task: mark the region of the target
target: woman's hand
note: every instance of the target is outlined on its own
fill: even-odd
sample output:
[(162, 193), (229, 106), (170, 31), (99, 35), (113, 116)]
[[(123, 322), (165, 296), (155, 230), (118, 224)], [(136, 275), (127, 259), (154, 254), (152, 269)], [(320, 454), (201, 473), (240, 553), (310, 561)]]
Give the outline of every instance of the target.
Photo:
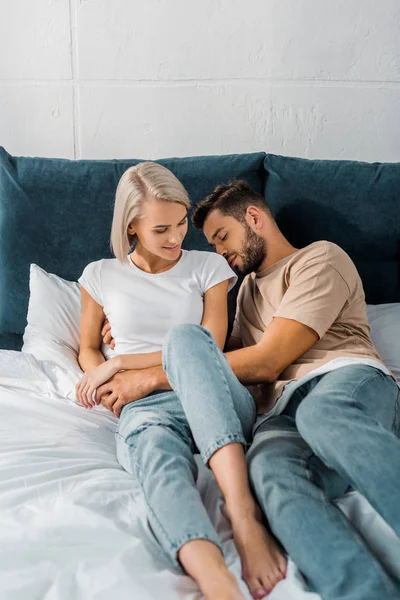
[(76, 398), (78, 402), (86, 408), (92, 408), (96, 403), (95, 396), (96, 389), (111, 379), (119, 370), (115, 362), (113, 359), (106, 361), (97, 367), (86, 372), (85, 373), (76, 386)]

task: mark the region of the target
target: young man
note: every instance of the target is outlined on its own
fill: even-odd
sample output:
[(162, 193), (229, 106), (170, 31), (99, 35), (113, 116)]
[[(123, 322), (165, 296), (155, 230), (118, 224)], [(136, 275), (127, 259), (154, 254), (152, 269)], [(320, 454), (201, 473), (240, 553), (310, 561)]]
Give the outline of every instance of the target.
[[(259, 414), (248, 456), (251, 481), (258, 500), (272, 530), (303, 573), (311, 586), (325, 600), (381, 600), (400, 598), (400, 584), (390, 578), (353, 530), (351, 525), (331, 501), (351, 487), (360, 491), (400, 536), (400, 496), (399, 387), (381, 360), (370, 339), (363, 288), (355, 267), (348, 255), (334, 244), (322, 240), (300, 250), (293, 247), (279, 230), (264, 199), (241, 180), (227, 185), (218, 186), (211, 195), (197, 204), (192, 217), (195, 227), (202, 228), (209, 243), (240, 273), (247, 276), (239, 292), (235, 324), (225, 355), (233, 372), (243, 385), (252, 386)], [(166, 385), (165, 373), (153, 371), (141, 374), (121, 374), (118, 380), (100, 388), (97, 393), (107, 407), (107, 395), (112, 391), (117, 412), (123, 404), (144, 396), (140, 387), (158, 389)], [(193, 348), (201, 331), (192, 326)], [(184, 362), (184, 354), (179, 355), (179, 334), (174, 339), (177, 355)], [(139, 383), (141, 397), (133, 387)]]

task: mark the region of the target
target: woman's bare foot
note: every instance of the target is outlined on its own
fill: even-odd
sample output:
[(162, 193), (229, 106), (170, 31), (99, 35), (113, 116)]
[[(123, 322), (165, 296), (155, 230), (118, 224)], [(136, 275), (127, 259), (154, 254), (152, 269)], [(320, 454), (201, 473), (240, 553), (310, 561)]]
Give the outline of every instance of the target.
[(201, 587), (205, 598), (205, 600), (245, 600), (244, 596), (240, 590), (235, 577), (229, 571), (221, 577), (210, 581), (205, 585)]
[(236, 508), (227, 511), (231, 521), (235, 543), (241, 560), (242, 570), (242, 577), (246, 583), (254, 599), (261, 599), (271, 592), (275, 585), (285, 577), (287, 561), (273, 539), (262, 524), (261, 513), (257, 506), (253, 509), (240, 510)]
[(241, 591), (235, 577), (229, 572), (221, 551), (215, 544), (207, 540), (199, 539), (195, 539), (184, 544), (179, 551), (178, 558), (185, 570), (198, 584), (206, 600), (245, 600), (244, 596)]

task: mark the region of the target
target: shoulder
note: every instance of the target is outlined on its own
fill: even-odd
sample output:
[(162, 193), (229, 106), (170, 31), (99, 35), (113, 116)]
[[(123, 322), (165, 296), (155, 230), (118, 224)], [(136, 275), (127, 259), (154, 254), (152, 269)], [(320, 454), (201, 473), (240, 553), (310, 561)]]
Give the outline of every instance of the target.
[(310, 277), (315, 276), (329, 278), (334, 277), (343, 280), (349, 289), (357, 283), (359, 276), (355, 266), (349, 255), (339, 246), (333, 242), (325, 241), (318, 241), (298, 251), (288, 265), (289, 278), (299, 276)]
[(335, 268), (344, 265), (353, 264), (348, 254), (339, 246), (335, 243), (323, 240), (315, 242), (297, 251), (289, 261), (288, 266), (297, 270), (307, 266), (316, 265), (329, 265)]
[(102, 263), (102, 259), (99, 260), (91, 262), (86, 265), (83, 271), (82, 276), (89, 277), (87, 276), (92, 276), (100, 272), (101, 271)]
[(210, 268), (219, 266), (227, 264), (226, 260), (221, 256), (213, 252), (205, 251), (191, 250), (186, 252), (186, 262), (191, 265), (192, 268)]
[(118, 270), (120, 263), (122, 268), (124, 268), (122, 264), (115, 258), (113, 259), (101, 259), (94, 261), (90, 262), (84, 269), (81, 277), (86, 279), (91, 278), (100, 278), (104, 272), (114, 272), (117, 268)]
[(184, 252), (186, 252), (187, 258), (189, 261), (202, 264), (208, 260), (213, 256), (219, 256), (212, 252), (208, 251), (192, 250), (188, 250)]

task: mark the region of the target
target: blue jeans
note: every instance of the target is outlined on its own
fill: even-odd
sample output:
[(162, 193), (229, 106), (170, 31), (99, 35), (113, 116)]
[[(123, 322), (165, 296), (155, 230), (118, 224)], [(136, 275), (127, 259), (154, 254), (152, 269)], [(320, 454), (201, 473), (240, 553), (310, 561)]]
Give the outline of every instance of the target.
[(238, 442), (247, 447), (251, 440), (256, 411), (253, 399), (247, 389), (238, 382), (222, 352), (216, 345), (210, 333), (202, 327), (194, 325), (181, 325), (170, 330), (163, 347), (163, 365), (174, 392), (159, 392), (125, 406), (122, 411), (116, 434), (118, 460), (123, 467), (139, 481), (148, 510), (148, 518), (154, 534), (176, 568), (180, 569), (176, 554), (185, 542), (195, 539), (206, 539), (221, 547), (219, 538), (204, 506), (196, 486), (197, 466), (192, 453), (199, 452), (206, 464), (214, 452), (229, 443)]
[(345, 493), (350, 487), (361, 492), (394, 530), (400, 536), (400, 493), (399, 388), (391, 377), (370, 366), (352, 365), (316, 377), (296, 390), (283, 413), (265, 422), (257, 429), (248, 457), (251, 484), (271, 528), (308, 580), (312, 588), (320, 594), (324, 600), (382, 600), (400, 598), (400, 585), (389, 577), (365, 546), (343, 514), (330, 500)]

